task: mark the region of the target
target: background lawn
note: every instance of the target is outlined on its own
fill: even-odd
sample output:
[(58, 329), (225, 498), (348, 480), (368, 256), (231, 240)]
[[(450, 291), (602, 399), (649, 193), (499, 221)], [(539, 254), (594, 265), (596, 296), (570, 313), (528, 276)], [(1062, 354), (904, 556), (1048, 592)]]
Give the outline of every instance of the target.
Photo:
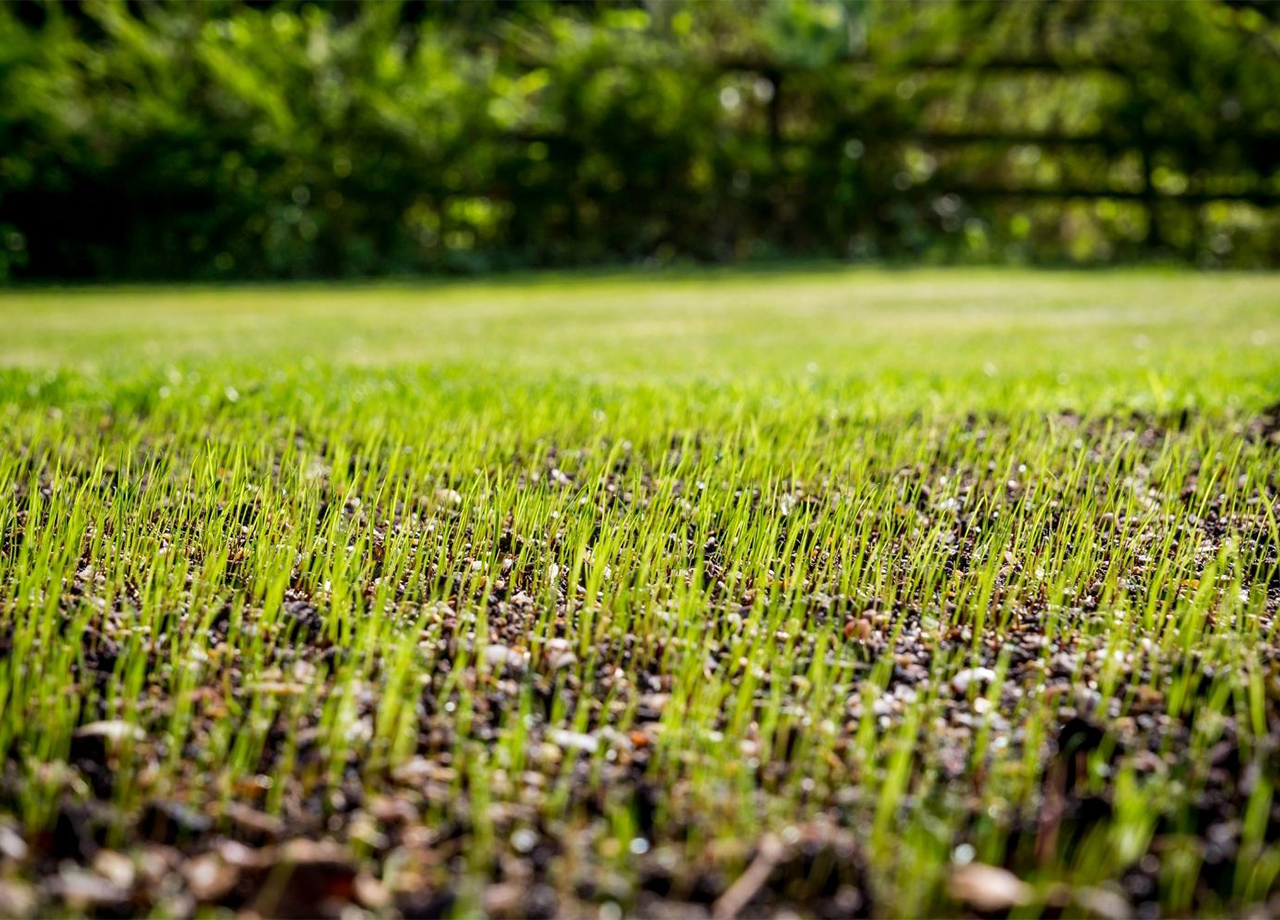
[(535, 914), (912, 914), (938, 912), (1239, 913), (1274, 896), (1280, 871), (1280, 678), (1274, 620), (1280, 597), (1280, 278), (1144, 272), (831, 271), (713, 271), (653, 276), (542, 276), (434, 285), (46, 290), (0, 292), (0, 684), (0, 914), (32, 909), (186, 913), (206, 904), (312, 916), (355, 903), (375, 911)]

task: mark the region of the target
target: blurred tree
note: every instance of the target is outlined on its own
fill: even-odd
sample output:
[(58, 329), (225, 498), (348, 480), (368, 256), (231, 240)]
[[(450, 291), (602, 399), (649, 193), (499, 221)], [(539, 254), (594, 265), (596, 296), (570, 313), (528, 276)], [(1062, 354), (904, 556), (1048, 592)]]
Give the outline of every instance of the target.
[(590, 3), (514, 0), (487, 3), (8, 2), (0, 6), (0, 278), (244, 278), (330, 276), (674, 259), (730, 260), (790, 255), (942, 260), (1090, 262), (1158, 256), (1221, 266), (1279, 263), (1280, 17), (1270, 5), (1232, 2), (1133, 4), (1110, 0), (898, 4), (863, 0)]

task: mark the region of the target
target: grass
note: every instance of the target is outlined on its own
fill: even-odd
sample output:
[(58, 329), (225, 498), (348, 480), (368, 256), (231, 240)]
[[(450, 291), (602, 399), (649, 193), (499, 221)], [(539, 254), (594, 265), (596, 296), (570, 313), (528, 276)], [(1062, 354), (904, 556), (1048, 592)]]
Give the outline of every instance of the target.
[[(526, 279), (521, 283), (408, 286), (36, 291), (0, 294), (0, 543), (0, 829), (14, 839), (1, 883), (26, 909), (183, 913), (202, 903), (286, 913), (291, 905), (226, 852), (221, 838), (268, 837), (259, 852), (295, 864), (271, 839), (331, 840), (355, 888), (329, 893), (377, 911), (617, 915), (701, 903), (715, 912), (904, 915), (944, 912), (1233, 914), (1266, 907), (1280, 876), (1280, 681), (1276, 637), (1280, 494), (1280, 279), (1264, 275), (843, 270), (826, 272)], [(202, 888), (188, 862), (205, 853), (231, 881)], [(113, 884), (87, 894), (67, 873), (83, 864)], [(181, 804), (172, 832), (156, 832), (156, 804)], [(122, 854), (138, 875), (112, 878), (102, 853)], [(289, 892), (305, 914), (328, 909), (313, 892)], [(147, 876), (148, 852), (162, 844), (171, 869)]]

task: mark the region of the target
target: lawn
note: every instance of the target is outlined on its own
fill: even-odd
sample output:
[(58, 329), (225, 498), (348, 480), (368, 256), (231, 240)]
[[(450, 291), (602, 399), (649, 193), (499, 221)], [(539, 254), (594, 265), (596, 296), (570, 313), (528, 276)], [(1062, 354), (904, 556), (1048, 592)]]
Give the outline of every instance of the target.
[(802, 273), (720, 271), (399, 285), (5, 291), (0, 300), (0, 913), (185, 914), (220, 907), (301, 916), (351, 911), (508, 916), (1053, 914), (1113, 916), (1280, 911), (1280, 662), (1275, 625), (1280, 592), (1280, 276), (1141, 272), (832, 269)]

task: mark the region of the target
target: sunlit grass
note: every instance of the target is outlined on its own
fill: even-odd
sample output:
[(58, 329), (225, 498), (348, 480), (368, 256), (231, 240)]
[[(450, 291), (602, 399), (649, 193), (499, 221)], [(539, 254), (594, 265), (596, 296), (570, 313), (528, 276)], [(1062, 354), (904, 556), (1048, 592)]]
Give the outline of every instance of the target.
[[(0, 573), (0, 751), (8, 760), (3, 806), (29, 835), (50, 824), (67, 799), (109, 798), (114, 846), (129, 848), (131, 821), (147, 801), (177, 799), (225, 824), (226, 805), (246, 801), (310, 836), (337, 836), (390, 888), (452, 884), (467, 910), (523, 828), (558, 847), (547, 877), (561, 894), (637, 908), (647, 861), (674, 866), (673, 898), (708, 866), (731, 883), (763, 837), (824, 820), (855, 832), (875, 914), (943, 910), (955, 858), (1009, 866), (1029, 885), (1020, 910), (1034, 914), (1106, 891), (1147, 855), (1166, 910), (1228, 912), (1268, 897), (1280, 870), (1272, 807), (1280, 718), (1276, 663), (1278, 447), (1256, 420), (1280, 394), (1280, 283), (1268, 276), (833, 271), (815, 274), (719, 274), (323, 289), (41, 291), (0, 296)], [(397, 791), (428, 828), (454, 827), (464, 865), (378, 840), (377, 822), (354, 803)], [(139, 728), (112, 738), (110, 780), (102, 790), (66, 768), (77, 727), (109, 719)], [(1195, 814), (1211, 786), (1237, 830), (1228, 881), (1207, 874)], [(1061, 728), (1076, 717), (1103, 730), (1073, 773)], [(1234, 744), (1248, 780), (1222, 794), (1210, 751)], [(1068, 813), (1091, 796), (1107, 803), (1106, 819), (1084, 823)], [(807, 904), (802, 877), (777, 895)]]

